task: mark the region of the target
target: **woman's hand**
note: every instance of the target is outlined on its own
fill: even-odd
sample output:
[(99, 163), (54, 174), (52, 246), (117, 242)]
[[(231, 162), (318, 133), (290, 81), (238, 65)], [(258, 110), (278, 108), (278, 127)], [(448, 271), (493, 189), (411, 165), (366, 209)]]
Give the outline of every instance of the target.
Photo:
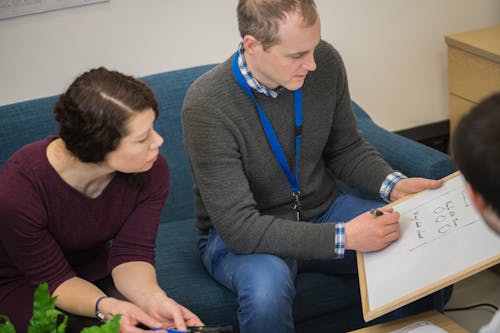
[(152, 318), (156, 321), (153, 326), (149, 322), (139, 321), (143, 324), (149, 327), (174, 328), (178, 330), (186, 330), (188, 326), (199, 326), (203, 325), (200, 319), (190, 311), (167, 296), (157, 283), (156, 276), (156, 272), (153, 265), (143, 262), (128, 262), (115, 267), (112, 272), (113, 279), (118, 290), (123, 295), (137, 305)]
[(164, 295), (159, 295), (156, 297), (151, 297), (150, 302), (148, 302), (146, 311), (162, 325), (156, 327), (169, 328), (174, 328), (182, 331), (187, 330), (187, 326), (202, 326), (203, 324), (199, 318), (185, 307), (179, 304), (174, 300)]
[(99, 311), (105, 315), (106, 320), (109, 320), (114, 314), (121, 314), (120, 323), (120, 333), (126, 333), (143, 332), (143, 330), (137, 327), (136, 327), (139, 323), (147, 327), (162, 327), (162, 323), (151, 316), (134, 304), (111, 297), (106, 297), (99, 302)]

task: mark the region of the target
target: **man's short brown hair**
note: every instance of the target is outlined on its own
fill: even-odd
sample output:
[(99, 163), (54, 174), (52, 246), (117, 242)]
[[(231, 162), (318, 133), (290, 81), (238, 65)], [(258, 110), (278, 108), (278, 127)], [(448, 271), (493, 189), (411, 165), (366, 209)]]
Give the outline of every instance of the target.
[(316, 6), (313, 0), (240, 0), (237, 9), (238, 24), (240, 33), (242, 38), (246, 35), (251, 35), (261, 42), (265, 50), (273, 45), (279, 43), (279, 24), (281, 20), (285, 19), (288, 14), (298, 12), (303, 16), (305, 23), (309, 26), (314, 24), (318, 17)]

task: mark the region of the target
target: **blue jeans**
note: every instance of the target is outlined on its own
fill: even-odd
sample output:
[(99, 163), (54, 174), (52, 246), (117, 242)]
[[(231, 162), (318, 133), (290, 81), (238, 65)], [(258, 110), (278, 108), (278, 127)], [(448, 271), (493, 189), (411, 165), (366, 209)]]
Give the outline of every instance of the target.
[[(242, 255), (231, 253), (216, 231), (212, 228), (207, 236), (200, 237), (199, 245), (202, 261), (207, 270), (213, 278), (236, 294), (239, 306), (238, 319), (241, 333), (267, 332), (294, 332), (294, 325), (292, 309), (295, 293), (294, 281), (297, 274), (303, 271), (310, 271), (319, 272), (330, 275), (345, 274), (350, 274), (357, 279), (357, 267), (355, 251), (346, 251), (344, 259), (340, 260), (286, 260), (276, 256), (267, 254), (256, 254)], [(364, 200), (347, 194), (341, 194), (323, 215), (310, 221), (312, 223), (325, 223), (337, 221), (348, 221), (372, 208), (376, 208), (386, 204), (381, 201)], [(396, 312), (385, 316), (384, 320), (402, 317), (419, 311), (405, 307)]]

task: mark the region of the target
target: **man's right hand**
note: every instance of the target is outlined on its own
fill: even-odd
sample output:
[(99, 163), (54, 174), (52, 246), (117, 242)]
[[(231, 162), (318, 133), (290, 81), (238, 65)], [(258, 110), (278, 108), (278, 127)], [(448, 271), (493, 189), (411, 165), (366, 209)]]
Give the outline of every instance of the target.
[(364, 213), (347, 222), (345, 225), (345, 249), (367, 252), (376, 251), (384, 248), (399, 238), (399, 219), (400, 215), (398, 212), (394, 212), (392, 208), (380, 208), (379, 210), (384, 212), (384, 214), (376, 217), (369, 212)]

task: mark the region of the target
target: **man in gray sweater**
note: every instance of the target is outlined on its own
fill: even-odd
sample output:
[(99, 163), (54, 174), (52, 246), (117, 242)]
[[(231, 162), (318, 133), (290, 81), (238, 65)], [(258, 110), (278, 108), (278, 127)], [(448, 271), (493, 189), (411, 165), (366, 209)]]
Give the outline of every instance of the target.
[[(196, 215), (200, 236), (199, 246), (204, 265), (215, 279), (237, 294), (240, 308), (238, 315), (241, 332), (294, 332), (292, 306), (294, 295), (294, 279), (306, 260), (327, 259), (332, 264), (307, 268), (329, 274), (357, 273), (355, 252), (345, 250), (374, 251), (382, 249), (398, 238), (399, 214), (383, 208), (384, 214), (377, 217), (367, 212), (390, 201), (427, 188), (439, 187), (442, 182), (419, 178), (408, 178), (392, 169), (360, 135), (352, 110), (345, 69), (341, 58), (335, 48), (320, 39), (320, 20), (313, 0), (239, 0), (237, 13), (242, 42), (234, 55), (197, 80), (188, 91), (183, 108), (184, 143), (195, 178)], [(340, 192), (336, 178), (369, 193), (382, 195), (381, 201), (368, 201)]]

